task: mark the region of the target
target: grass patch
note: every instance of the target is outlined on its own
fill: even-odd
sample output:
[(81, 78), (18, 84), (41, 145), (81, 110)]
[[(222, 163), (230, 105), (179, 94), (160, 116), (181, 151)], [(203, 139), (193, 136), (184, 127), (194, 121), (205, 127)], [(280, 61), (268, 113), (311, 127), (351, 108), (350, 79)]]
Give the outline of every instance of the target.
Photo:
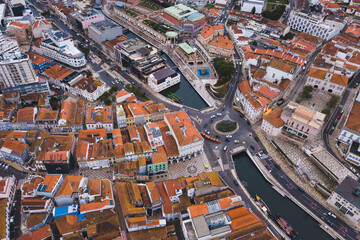
[(219, 122), (215, 126), (217, 130), (223, 132), (230, 132), (235, 130), (237, 126), (237, 123), (235, 121), (229, 120), (223, 120)]
[(126, 9), (124, 10), (126, 14), (134, 18), (138, 16), (139, 15), (135, 12), (129, 9)]
[(287, 0), (268, 0), (268, 3), (283, 4), (287, 5), (288, 3), (289, 5), (289, 1)]
[(163, 8), (159, 5), (151, 1), (143, 1), (138, 4), (138, 5), (155, 11), (160, 9)]
[(205, 4), (205, 8), (211, 9), (215, 7), (215, 5), (211, 4), (207, 4), (206, 6)]
[(146, 96), (145, 92), (139, 91), (141, 90), (131, 84), (128, 84), (125, 86), (127, 90), (133, 93), (136, 97), (141, 98), (145, 100), (149, 100), (150, 99)]
[(143, 21), (144, 24), (157, 31), (162, 34), (164, 34), (169, 31), (170, 27), (167, 26), (163, 24), (155, 22), (151, 20), (146, 19), (146, 20)]
[(225, 84), (220, 87), (215, 89), (213, 88), (211, 88), (215, 91), (217, 92), (214, 92), (214, 95), (219, 98), (224, 98), (228, 90), (228, 85), (230, 84)]
[(267, 11), (262, 12), (262, 16), (269, 19), (276, 21), (280, 19), (285, 11), (286, 7), (285, 5), (276, 5), (274, 9), (270, 10), (265, 10)]

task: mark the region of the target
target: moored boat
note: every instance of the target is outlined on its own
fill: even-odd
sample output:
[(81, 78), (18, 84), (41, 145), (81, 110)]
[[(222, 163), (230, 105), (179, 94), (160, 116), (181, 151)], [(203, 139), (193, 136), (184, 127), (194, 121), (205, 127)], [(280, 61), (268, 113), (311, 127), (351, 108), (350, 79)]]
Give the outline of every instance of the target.
[(276, 215), (275, 218), (275, 219), (280, 226), (288, 236), (293, 237), (297, 235), (297, 233), (290, 224), (283, 219), (280, 215)]
[(261, 208), (262, 211), (269, 215), (271, 215), (272, 214), (269, 207), (266, 204), (257, 194), (256, 197), (256, 201), (257, 205)]

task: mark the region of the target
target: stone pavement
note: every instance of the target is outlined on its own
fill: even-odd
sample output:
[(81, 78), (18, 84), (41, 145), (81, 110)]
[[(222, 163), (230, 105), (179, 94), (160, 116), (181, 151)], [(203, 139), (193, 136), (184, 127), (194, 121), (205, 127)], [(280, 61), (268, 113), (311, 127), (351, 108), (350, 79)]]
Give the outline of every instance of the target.
[(321, 112), (325, 107), (326, 109), (326, 104), (331, 97), (331, 95), (327, 92), (323, 91), (319, 89), (314, 89), (311, 95), (313, 96), (309, 99), (303, 100), (300, 104), (307, 107), (314, 107), (314, 110)]
[[(335, 186), (329, 179), (318, 167), (314, 165), (309, 157), (303, 152), (301, 148), (303, 147), (298, 144), (292, 141), (285, 137), (278, 137), (273, 139), (274, 141), (281, 149), (292, 161), (292, 162), (298, 166), (300, 172), (304, 171), (308, 174), (310, 178), (313, 183), (320, 183), (330, 189), (333, 189)], [(302, 175), (303, 178), (306, 179), (306, 175)]]
[[(181, 176), (187, 177), (192, 176), (197, 176), (199, 173), (204, 172), (208, 172), (212, 171), (211, 167), (206, 156), (204, 152), (203, 152), (195, 157), (191, 157), (191, 159), (186, 159), (185, 161), (181, 161), (178, 163), (169, 164), (168, 167), (168, 175), (167, 179), (175, 179)], [(204, 168), (207, 163), (209, 165), (208, 169)]]
[(108, 167), (110, 168), (92, 169), (87, 169), (79, 170), (78, 174), (83, 174), (81, 175), (88, 178), (97, 179), (106, 179), (113, 180), (113, 167)]

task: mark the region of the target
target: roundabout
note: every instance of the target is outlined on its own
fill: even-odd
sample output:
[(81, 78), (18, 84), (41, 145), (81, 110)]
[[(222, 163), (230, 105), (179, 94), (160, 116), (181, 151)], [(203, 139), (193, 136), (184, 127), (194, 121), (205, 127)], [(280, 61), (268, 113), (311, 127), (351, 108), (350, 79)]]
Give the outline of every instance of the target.
[(218, 121), (213, 124), (213, 129), (217, 134), (226, 135), (231, 135), (235, 133), (239, 130), (239, 124), (235, 121), (231, 120), (229, 116), (228, 117), (228, 113), (223, 119)]

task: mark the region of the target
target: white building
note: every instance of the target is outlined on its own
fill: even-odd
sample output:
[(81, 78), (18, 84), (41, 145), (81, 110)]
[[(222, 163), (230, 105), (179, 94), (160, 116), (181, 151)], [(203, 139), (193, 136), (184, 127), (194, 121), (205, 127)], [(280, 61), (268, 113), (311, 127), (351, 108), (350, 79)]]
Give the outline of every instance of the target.
[(360, 166), (360, 151), (359, 147), (360, 139), (360, 128), (359, 124), (360, 114), (360, 94), (359, 94), (354, 102), (350, 112), (347, 117), (346, 122), (337, 139), (343, 143), (344, 144), (348, 145), (348, 149), (346, 154), (345, 155), (345, 159), (352, 164), (357, 165), (355, 166)]
[(292, 10), (289, 17), (287, 24), (293, 29), (301, 32), (305, 32), (310, 34), (321, 38), (325, 40), (329, 40), (339, 34), (342, 29), (339, 24), (335, 26), (324, 23), (324, 18), (322, 15), (318, 15), (312, 14), (306, 11), (298, 11)]
[(271, 112), (264, 117), (262, 121), (261, 129), (271, 136), (277, 136), (281, 134), (282, 126), (284, 125), (284, 121), (281, 118), (281, 114), (283, 110), (282, 108), (277, 108)]
[(276, 84), (280, 84), (281, 80), (285, 79), (289, 79), (291, 82), (294, 78), (294, 75), (297, 68), (297, 66), (284, 61), (283, 61), (273, 58), (269, 63), (266, 68), (266, 73), (264, 77), (265, 80), (272, 82)]
[(167, 124), (170, 130), (170, 134), (174, 137), (179, 153), (179, 157), (184, 159), (193, 155), (197, 155), (199, 153), (203, 151), (203, 145), (204, 141), (202, 137), (196, 128), (192, 123), (185, 111), (178, 111), (180, 112), (169, 113), (165, 115), (164, 120)]
[(253, 93), (250, 86), (249, 81), (245, 80), (239, 84), (235, 94), (236, 94), (236, 100), (242, 107), (250, 119), (253, 120), (257, 119), (261, 117), (265, 109), (270, 102), (270, 100), (256, 93)]
[(180, 82), (180, 76), (177, 72), (170, 68), (167, 68), (160, 70), (152, 74), (148, 77), (148, 83), (151, 88), (156, 92), (160, 92)]
[(248, 12), (252, 12), (255, 7), (255, 13), (257, 14), (261, 14), (263, 10), (265, 2), (264, 0), (242, 0), (241, 3), (241, 11)]
[(20, 51), (18, 44), (15, 39), (5, 39), (1, 31), (0, 32), (0, 55), (3, 55), (5, 53), (14, 53)]
[(38, 38), (42, 37), (42, 31), (45, 31), (51, 29), (52, 27), (51, 23), (46, 20), (47, 19), (41, 18), (37, 18), (39, 19), (36, 19), (32, 27), (32, 32), (35, 39)]
[(74, 43), (71, 37), (65, 33), (57, 30), (50, 29), (42, 32), (43, 36), (43, 39), (40, 45), (40, 48), (34, 48), (38, 53), (54, 59), (58, 61), (66, 64), (72, 67), (79, 68), (84, 67), (86, 64), (85, 54), (80, 51), (77, 47), (75, 47)]
[(345, 76), (341, 74), (332, 73), (319, 69), (311, 68), (308, 74), (308, 76), (305, 85), (311, 86), (316, 89), (320, 89), (336, 95), (342, 95), (348, 84), (348, 78)]
[(158, 123), (148, 123), (144, 126), (148, 141), (153, 149), (157, 149), (156, 148), (164, 145), (163, 139), (159, 126), (156, 124)]
[(103, 42), (115, 39), (123, 34), (121, 26), (118, 25), (109, 20), (103, 20), (105, 21), (96, 22), (91, 24), (88, 28), (88, 32), (89, 38), (96, 42), (96, 43), (100, 44)]
[(115, 102), (120, 103), (125, 102), (127, 99), (135, 95), (132, 94), (134, 93), (130, 93), (125, 90), (121, 90), (117, 93), (116, 98), (117, 101)]
[(126, 119), (126, 115), (124, 109), (122, 105), (117, 105), (116, 108), (116, 114), (117, 118), (118, 128), (123, 128), (127, 126)]
[(39, 82), (39, 80), (35, 73), (32, 63), (28, 55), (24, 54), (20, 52), (17, 52), (12, 54), (8, 53), (2, 55), (2, 58), (0, 55), (0, 80), (5, 88), (11, 88), (15, 87)]
[(349, 176), (347, 176), (338, 186), (333, 192), (328, 199), (327, 202), (328, 203), (337, 209), (347, 217), (351, 221), (357, 225), (360, 221), (360, 183)]
[(16, 179), (14, 176), (10, 176), (12, 177), (4, 178), (0, 177), (0, 187), (1, 185), (0, 192), (0, 222), (1, 238), (6, 240), (10, 239), (10, 212), (12, 204), (16, 189)]

